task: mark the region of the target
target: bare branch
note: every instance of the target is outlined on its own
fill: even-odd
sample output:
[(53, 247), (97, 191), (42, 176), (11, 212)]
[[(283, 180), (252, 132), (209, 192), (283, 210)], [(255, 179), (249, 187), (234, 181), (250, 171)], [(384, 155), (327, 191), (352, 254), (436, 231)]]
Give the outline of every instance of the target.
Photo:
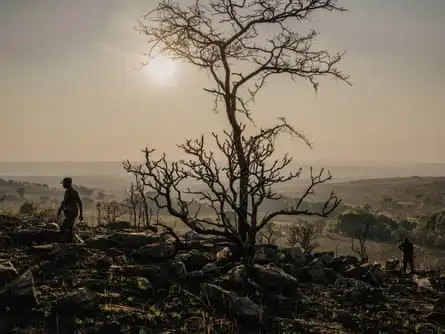
[(272, 219), (280, 215), (298, 215), (311, 216), (326, 217), (330, 214), (338, 207), (342, 200), (336, 196), (334, 192), (331, 193), (328, 199), (324, 204), (321, 212), (311, 210), (307, 208), (303, 208), (302, 205), (309, 195), (313, 194), (314, 188), (318, 185), (326, 182), (332, 179), (331, 173), (327, 172), (327, 176), (324, 172), (324, 169), (321, 169), (318, 175), (314, 176), (313, 171), (311, 166), (310, 171), (310, 175), (311, 183), (295, 205), (289, 207), (278, 211), (266, 214), (262, 220), (260, 228), (266, 224)]
[[(168, 161), (165, 155), (155, 156), (155, 151), (148, 148), (144, 149), (145, 163), (141, 165), (124, 164), (124, 168), (142, 181), (148, 199), (199, 234), (220, 236), (231, 240), (243, 249), (244, 254), (250, 254), (258, 231), (275, 217), (282, 215), (315, 215), (326, 218), (341, 202), (333, 192), (320, 211), (310, 209), (306, 201), (316, 186), (331, 179), (331, 175), (323, 170), (317, 175), (311, 174), (310, 184), (295, 205), (266, 214), (260, 220), (262, 205), (267, 201), (279, 200), (281, 196), (274, 190), (276, 186), (293, 180), (301, 176), (301, 168), (294, 172), (286, 173), (293, 159), (287, 155), (279, 158), (274, 157), (276, 139), (284, 133), (301, 140), (311, 147), (309, 140), (287, 123), (284, 118), (279, 118), (277, 123), (250, 136), (246, 136), (247, 124), (251, 125), (255, 122), (249, 106), (271, 76), (286, 75), (292, 80), (302, 79), (310, 82), (316, 91), (323, 76), (349, 83), (348, 78), (337, 67), (345, 53), (331, 55), (327, 50), (318, 50), (312, 45), (318, 34), (314, 31), (297, 32), (298, 23), (311, 17), (315, 14), (328, 11), (345, 11), (335, 0), (213, 0), (205, 1), (197, 0), (193, 5), (185, 5), (178, 0), (160, 0), (155, 8), (143, 17), (137, 28), (147, 39), (149, 46), (147, 53), (147, 62), (160, 55), (183, 61), (206, 71), (214, 84), (203, 89), (215, 97), (215, 111), (221, 102), (231, 130), (212, 134), (217, 147), (217, 152), (210, 151), (203, 135), (195, 140), (189, 139), (179, 147), (189, 159), (178, 161)], [(212, 212), (216, 219), (206, 218), (208, 211)], [(217, 160), (221, 155), (225, 161)]]
[[(219, 101), (225, 101), (226, 107), (231, 97), (237, 97), (231, 103), (231, 108), (242, 113), (251, 120), (249, 104), (264, 85), (269, 77), (278, 74), (286, 74), (293, 80), (301, 78), (309, 81), (317, 91), (320, 77), (328, 76), (349, 83), (349, 78), (336, 67), (346, 53), (332, 55), (325, 50), (316, 50), (313, 45), (318, 33), (313, 30), (307, 33), (298, 33), (294, 29), (301, 21), (309, 19), (315, 14), (325, 11), (346, 11), (337, 4), (338, 0), (221, 0), (197, 1), (192, 5), (181, 5), (180, 1), (161, 0), (155, 9), (147, 13), (138, 24), (136, 29), (147, 37), (149, 48), (147, 52), (147, 62), (161, 54), (185, 61), (206, 70), (217, 86), (204, 90), (215, 95), (215, 109)], [(267, 25), (276, 32), (271, 38), (260, 32), (262, 26)], [(239, 94), (240, 88), (245, 88), (244, 94)]]

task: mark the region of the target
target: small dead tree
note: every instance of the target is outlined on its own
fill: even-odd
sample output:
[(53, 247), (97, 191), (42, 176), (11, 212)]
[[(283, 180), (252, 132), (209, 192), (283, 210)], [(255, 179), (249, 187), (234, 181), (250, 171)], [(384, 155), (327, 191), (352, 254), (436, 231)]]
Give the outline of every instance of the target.
[(136, 192), (137, 190), (137, 196), (139, 203), (140, 210), (139, 210), (142, 223), (145, 229), (149, 229), (155, 231), (156, 229), (150, 226), (153, 215), (153, 210), (149, 206), (148, 200), (151, 200), (147, 197), (144, 179), (144, 175), (134, 174), (135, 178)]
[[(244, 259), (252, 258), (252, 251), (258, 231), (279, 215), (315, 215), (326, 218), (338, 205), (340, 200), (332, 193), (321, 210), (316, 212), (303, 207), (304, 201), (317, 185), (331, 179), (330, 173), (313, 174), (311, 169), (310, 184), (295, 206), (267, 213), (261, 219), (258, 214), (261, 204), (266, 200), (279, 200), (280, 196), (271, 187), (293, 180), (301, 175), (301, 169), (294, 173), (284, 174), (292, 160), (289, 156), (274, 159), (275, 141), (280, 135), (287, 133), (302, 140), (310, 147), (309, 141), (282, 118), (275, 124), (248, 136), (253, 120), (250, 104), (271, 76), (288, 75), (292, 80), (301, 79), (309, 81), (317, 91), (320, 78), (326, 76), (348, 82), (348, 78), (336, 67), (344, 54), (331, 55), (328, 51), (314, 49), (313, 42), (317, 35), (316, 31), (300, 34), (294, 28), (297, 22), (306, 20), (318, 12), (345, 10), (334, 0), (222, 0), (197, 1), (191, 5), (184, 5), (182, 1), (160, 0), (155, 9), (146, 14), (137, 27), (147, 37), (150, 48), (147, 53), (147, 63), (161, 54), (184, 61), (206, 71), (215, 85), (203, 89), (215, 97), (215, 111), (222, 104), (230, 129), (213, 135), (219, 154), (224, 157), (225, 163), (217, 162), (214, 152), (209, 149), (203, 136), (195, 140), (190, 139), (178, 147), (189, 156), (189, 160), (169, 161), (164, 154), (156, 157), (154, 149), (145, 148), (145, 164), (133, 165), (128, 161), (123, 165), (127, 171), (140, 177), (144, 185), (149, 191), (148, 196), (158, 207), (167, 211), (197, 233), (226, 237), (238, 245)], [(198, 210), (190, 211), (191, 205), (197, 202), (212, 208), (218, 218), (216, 222), (200, 218)], [(187, 180), (203, 184), (207, 190), (198, 191), (189, 189), (183, 183)], [(230, 210), (235, 212), (236, 220), (231, 220), (224, 213)], [(186, 199), (185, 195), (193, 195), (194, 199)], [(267, 35), (267, 30), (274, 32), (273, 36)]]
[(298, 221), (289, 227), (289, 232), (287, 240), (289, 246), (294, 246), (299, 244), (304, 251), (311, 253), (315, 248), (319, 246), (317, 239), (319, 233), (320, 233), (318, 226), (309, 222), (305, 220), (298, 219)]
[(276, 245), (278, 239), (281, 235), (281, 230), (277, 225), (276, 223), (270, 222), (260, 231), (258, 232), (257, 237), (257, 242), (261, 244), (272, 245)]
[(117, 219), (127, 213), (127, 209), (126, 208), (123, 204), (116, 201), (111, 201), (109, 202), (103, 202), (102, 204), (102, 208), (104, 215), (103, 219), (104, 218), (107, 224), (111, 223), (115, 223)]
[[(369, 221), (365, 220), (362, 233), (358, 237), (358, 238), (351, 237), (351, 250), (358, 255), (361, 263), (364, 263), (368, 261), (368, 256), (366, 246), (367, 236), (367, 232), (368, 234), (370, 224)], [(359, 242), (358, 248), (355, 243), (354, 239), (358, 239), (358, 244)]]
[(126, 206), (130, 216), (129, 219), (137, 229), (138, 228), (137, 221), (137, 216), (138, 200), (137, 195), (134, 184), (132, 181), (130, 184), (130, 188), (125, 193), (125, 198), (124, 202)]
[(145, 187), (142, 181), (140, 176), (136, 174), (135, 177), (135, 181), (130, 183), (130, 189), (126, 193), (126, 197), (123, 205), (126, 207), (130, 214), (130, 221), (132, 221), (134, 226), (139, 231), (142, 225), (146, 229), (156, 230), (151, 227), (151, 223), (153, 216), (153, 209), (149, 207), (148, 201), (147, 197), (145, 193)]
[(96, 202), (97, 219), (97, 226), (100, 226), (102, 223), (102, 202), (98, 201), (99, 202)]
[(26, 191), (24, 187), (20, 187), (16, 189), (16, 191), (20, 198), (20, 200), (23, 200), (25, 197), (25, 191)]

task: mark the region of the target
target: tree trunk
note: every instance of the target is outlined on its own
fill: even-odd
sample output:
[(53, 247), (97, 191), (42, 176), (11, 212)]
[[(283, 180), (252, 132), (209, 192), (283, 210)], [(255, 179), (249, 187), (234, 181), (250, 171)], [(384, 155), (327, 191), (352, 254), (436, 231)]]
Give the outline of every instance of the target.
[(236, 119), (236, 101), (232, 98), (230, 103), (227, 107), (227, 115), (233, 131), (233, 139), (240, 169), (239, 193), (238, 220), (238, 232), (243, 242), (248, 242), (248, 224), (247, 220), (248, 212), (248, 194), (249, 172), (249, 167), (246, 159), (242, 141), (242, 131)]

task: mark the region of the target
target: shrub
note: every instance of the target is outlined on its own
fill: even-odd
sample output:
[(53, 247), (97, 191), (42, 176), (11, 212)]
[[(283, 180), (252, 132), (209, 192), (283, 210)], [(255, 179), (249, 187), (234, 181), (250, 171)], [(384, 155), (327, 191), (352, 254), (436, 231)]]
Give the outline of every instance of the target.
[(287, 241), (290, 246), (294, 246), (298, 244), (302, 247), (304, 251), (311, 252), (320, 245), (317, 240), (317, 235), (320, 231), (319, 230), (319, 225), (312, 224), (307, 221), (299, 219), (298, 221), (290, 226)]
[(33, 215), (36, 211), (36, 206), (31, 202), (24, 202), (20, 207), (19, 212), (20, 214), (29, 215)]
[(276, 223), (270, 222), (260, 231), (258, 232), (257, 237), (257, 241), (259, 244), (276, 245), (278, 239), (281, 235), (281, 229)]

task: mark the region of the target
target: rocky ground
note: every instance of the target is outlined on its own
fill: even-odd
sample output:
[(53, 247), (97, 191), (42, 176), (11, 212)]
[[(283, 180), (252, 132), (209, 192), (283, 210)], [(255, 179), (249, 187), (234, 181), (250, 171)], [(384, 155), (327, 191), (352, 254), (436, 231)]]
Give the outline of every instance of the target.
[(10, 222), (0, 236), (0, 333), (239, 333), (440, 333), (445, 327), (445, 279), (435, 272), (423, 272), (413, 276), (400, 274), (392, 261), (385, 264), (359, 264), (353, 256), (337, 257), (328, 252), (306, 255), (298, 248), (279, 249), (267, 246), (258, 246), (256, 262), (249, 279), (245, 280), (245, 269), (241, 264), (228, 262), (225, 251), (232, 246), (221, 240), (204, 239), (192, 235), (176, 240), (152, 234), (120, 232), (88, 239), (82, 244), (59, 244), (57, 231), (41, 226), (29, 227)]

